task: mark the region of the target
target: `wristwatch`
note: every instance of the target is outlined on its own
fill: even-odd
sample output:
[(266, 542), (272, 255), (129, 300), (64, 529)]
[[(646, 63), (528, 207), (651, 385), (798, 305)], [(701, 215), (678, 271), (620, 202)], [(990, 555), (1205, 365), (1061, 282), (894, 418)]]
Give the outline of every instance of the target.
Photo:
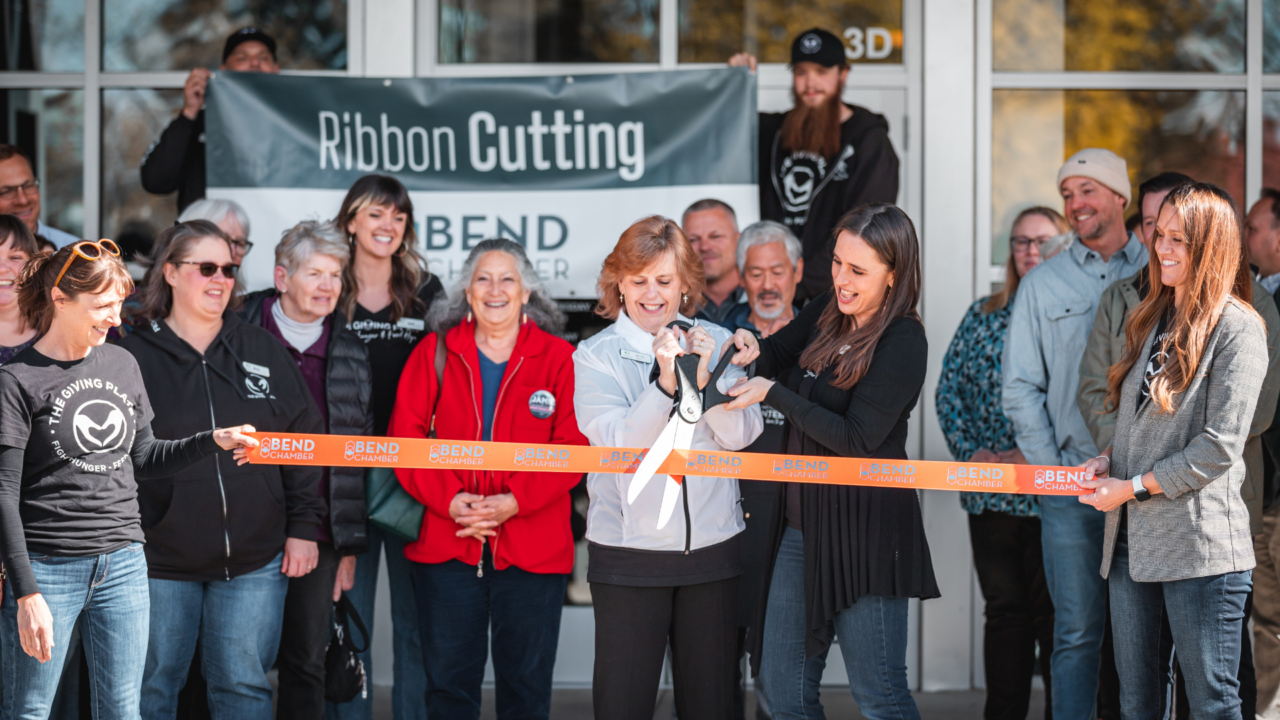
[(1140, 502), (1148, 500), (1152, 497), (1150, 491), (1146, 489), (1143, 483), (1141, 474), (1133, 477), (1131, 481), (1133, 487), (1134, 499)]

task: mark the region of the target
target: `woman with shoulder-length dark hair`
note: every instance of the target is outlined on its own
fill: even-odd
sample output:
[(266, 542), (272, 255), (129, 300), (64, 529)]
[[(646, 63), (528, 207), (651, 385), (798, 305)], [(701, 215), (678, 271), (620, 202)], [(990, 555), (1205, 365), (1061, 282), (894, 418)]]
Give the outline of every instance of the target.
[[(852, 691), (863, 714), (870, 718), (920, 717), (908, 689), (905, 665), (909, 598), (939, 597), (917, 495), (912, 489), (783, 483), (773, 542), (775, 557), (754, 628), (751, 654), (775, 719), (822, 717), (818, 688), (832, 640), (838, 636)], [(924, 329), (915, 310), (920, 296), (919, 246), (911, 220), (897, 207), (877, 203), (850, 211), (837, 223), (831, 271), (835, 288), (812, 301), (791, 324), (763, 341), (740, 329), (734, 339), (750, 359), (758, 349), (757, 376), (728, 391), (737, 397), (730, 408), (766, 401), (788, 419), (786, 454), (906, 460), (907, 421), (923, 387), (928, 352)]]
[(46, 717), (56, 692), (73, 627), (80, 620), (98, 720), (138, 718), (151, 608), (138, 499), (138, 480), (172, 475), (221, 450), (236, 451), (226, 459), (244, 462), (244, 448), (258, 446), (249, 425), (201, 431), (179, 440), (157, 440), (152, 430), (153, 411), (139, 366), (128, 352), (104, 343), (109, 329), (119, 325), (121, 304), (134, 285), (113, 241), (77, 243), (28, 261), (20, 280), (19, 301), (26, 321), (41, 338), (0, 367), (0, 553), (7, 575), (0, 611), (0, 679), (4, 688), (0, 716), (10, 718)]
[[(350, 260), (344, 269), (338, 309), (347, 319), (348, 327), (367, 346), (371, 375), (373, 431), (376, 436), (386, 436), (402, 373), (414, 347), (427, 333), (426, 316), (436, 300), (445, 297), (440, 280), (429, 272), (418, 248), (412, 201), (406, 188), (393, 177), (369, 174), (357, 180), (347, 192), (334, 222), (350, 248)], [(393, 720), (426, 720), (423, 702), (427, 689), (417, 622), (417, 608), (405, 549), (407, 541), (370, 523), (369, 548), (356, 565), (354, 586), (347, 594), (369, 631), (373, 632), (375, 596), (381, 556), (385, 546), (394, 630), (394, 653)], [(372, 699), (358, 697), (350, 703), (326, 705), (331, 720), (371, 720)], [(368, 646), (361, 656), (367, 672), (372, 672), (372, 651)]]
[[(737, 480), (685, 475), (676, 496), (669, 495), (669, 477), (659, 474), (629, 501), (630, 474), (599, 472), (588, 475), (589, 579), (596, 625), (593, 700), (595, 717), (601, 720), (635, 720), (652, 717), (666, 648), (671, 645), (675, 708), (682, 718), (729, 720), (733, 711), (734, 664), (738, 654), (737, 606), (744, 523)], [(691, 320), (700, 305), (705, 282), (702, 264), (682, 230), (670, 219), (652, 215), (628, 227), (604, 262), (598, 282), (598, 314), (615, 322), (579, 345), (573, 356), (576, 388), (574, 402), (581, 431), (597, 447), (651, 448), (669, 423), (677, 390), (676, 357), (687, 354), (699, 357), (695, 382), (701, 391), (710, 381), (710, 370), (733, 337), (721, 326)], [(706, 410), (693, 428), (692, 449), (733, 452), (745, 448), (761, 434), (764, 420), (758, 406), (731, 410), (722, 404)], [(723, 391), (744, 374), (737, 356), (717, 386)], [(686, 333), (668, 326), (676, 320), (692, 324)]]
[[(491, 646), (495, 674), (497, 717), (530, 720), (550, 717), (552, 681), (567, 579), (574, 562), (570, 491), (582, 477), (580, 473), (459, 470), (399, 470), (400, 483), (426, 507), (419, 540), (407, 547), (419, 611), (424, 660), (431, 683), (426, 699), (428, 718), (479, 718), (484, 670)], [(391, 425), (392, 436), (424, 438), (432, 434), (444, 441), (490, 441), (540, 445), (587, 445), (574, 414), (573, 346), (550, 333), (563, 330), (564, 317), (547, 293), (523, 247), (508, 239), (489, 239), (472, 248), (449, 301), (435, 304), (429, 319), (433, 331), (417, 346), (405, 369)]]
[[(173, 717), (198, 644), (210, 708), (215, 716), (234, 716), (239, 720), (270, 720), (274, 690), (267, 676), (277, 657), (289, 580), (309, 574), (318, 563), (317, 538), (327, 505), (319, 493), (321, 467), (257, 464), (239, 468), (219, 454), (198, 463), (180, 475), (171, 474), (143, 485), (138, 495), (146, 543), (151, 608), (141, 703), (143, 717)], [(195, 219), (166, 229), (155, 243), (141, 294), (140, 323), (119, 345), (136, 360), (155, 405), (154, 427), (158, 437), (181, 437), (232, 422), (248, 422), (264, 432), (323, 433), (324, 421), (293, 358), (267, 330), (243, 322), (230, 306), (239, 301), (231, 244), (224, 232), (209, 221)]]
[(1092, 491), (1079, 499), (1107, 513), (1101, 572), (1108, 580), (1112, 615), (1125, 621), (1112, 624), (1124, 717), (1161, 717), (1167, 708), (1159, 646), (1163, 618), (1167, 616), (1193, 716), (1206, 719), (1239, 718), (1241, 705), (1238, 672), (1246, 600), (1255, 563), (1248, 510), (1240, 494), (1245, 477), (1244, 448), (1269, 362), (1264, 323), (1251, 306), (1251, 280), (1242, 254), (1239, 217), (1230, 196), (1212, 184), (1185, 184), (1168, 193), (1158, 215), (1149, 261), (1151, 289), (1127, 321), (1125, 355), (1109, 370), (1107, 404), (1119, 417), (1112, 446), (1081, 466), (1095, 476), (1079, 483)]

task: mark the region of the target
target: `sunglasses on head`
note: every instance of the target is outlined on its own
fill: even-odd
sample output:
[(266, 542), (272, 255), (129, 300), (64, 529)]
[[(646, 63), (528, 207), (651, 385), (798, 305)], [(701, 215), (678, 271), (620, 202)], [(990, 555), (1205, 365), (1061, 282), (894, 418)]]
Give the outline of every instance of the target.
[(234, 279), (238, 270), (239, 266), (234, 264), (221, 265), (211, 262), (202, 262), (183, 260), (181, 261), (173, 261), (173, 264), (178, 265), (183, 264), (196, 265), (201, 275), (206, 278), (211, 278), (220, 270), (225, 278), (230, 279)]
[(98, 242), (88, 241), (83, 241), (76, 243), (72, 246), (72, 251), (57, 277), (54, 287), (58, 285), (75, 259), (79, 257), (87, 261), (95, 261), (103, 257), (104, 253), (119, 258), (121, 253), (119, 248), (111, 239), (102, 239)]

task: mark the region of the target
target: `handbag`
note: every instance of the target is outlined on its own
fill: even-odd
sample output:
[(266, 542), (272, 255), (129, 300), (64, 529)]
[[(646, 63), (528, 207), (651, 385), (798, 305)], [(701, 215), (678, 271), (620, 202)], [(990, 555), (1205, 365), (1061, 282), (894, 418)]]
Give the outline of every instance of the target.
[[(397, 479), (394, 469), (386, 467), (375, 467), (368, 470), (366, 476), (366, 500), (370, 523), (408, 542), (417, 542), (420, 533), (425, 510), (424, 506), (406, 492)], [(428, 437), (435, 438), (435, 418), (441, 394), (446, 352), (443, 332), (438, 332), (435, 365), (437, 381), (437, 390)]]
[[(364, 666), (358, 655), (369, 646), (369, 638), (366, 628), (345, 592), (334, 605), (334, 629), (325, 655), (325, 700), (335, 703), (348, 703), (358, 696), (368, 699), (368, 680)], [(363, 636), (364, 646), (357, 647), (350, 631), (351, 621)]]

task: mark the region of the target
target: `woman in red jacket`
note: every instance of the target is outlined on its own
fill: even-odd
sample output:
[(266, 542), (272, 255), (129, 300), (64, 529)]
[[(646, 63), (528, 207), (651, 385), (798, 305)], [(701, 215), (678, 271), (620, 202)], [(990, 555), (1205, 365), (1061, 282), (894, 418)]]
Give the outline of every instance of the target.
[[(397, 470), (402, 486), (427, 507), (419, 540), (405, 548), (412, 569), (428, 683), (427, 710), (428, 717), (478, 719), (490, 631), (496, 680), (497, 718), (548, 718), (550, 709), (551, 685), (565, 588), (573, 563), (569, 492), (581, 477), (571, 473), (477, 471), (460, 464), (457, 470)], [(399, 437), (427, 437), (432, 426), (441, 440), (588, 445), (575, 419), (572, 346), (548, 332), (563, 329), (564, 317), (547, 296), (522, 246), (497, 238), (480, 243), (471, 252), (448, 302), (434, 304), (427, 320), (433, 331), (418, 344), (405, 367), (388, 434)], [(437, 380), (437, 355), (444, 349), (443, 384)]]

